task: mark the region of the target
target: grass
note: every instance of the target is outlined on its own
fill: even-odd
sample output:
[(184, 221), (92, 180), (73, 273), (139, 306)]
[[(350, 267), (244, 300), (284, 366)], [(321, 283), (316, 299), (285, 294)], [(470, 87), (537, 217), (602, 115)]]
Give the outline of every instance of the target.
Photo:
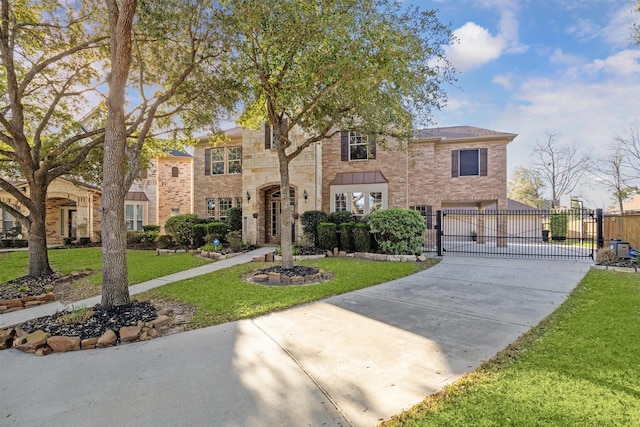
[[(155, 251), (127, 250), (129, 284), (135, 284), (173, 273), (209, 263), (211, 260), (197, 257), (187, 253), (181, 253), (157, 256)], [(61, 275), (66, 275), (72, 272), (89, 269), (98, 272), (84, 279), (85, 285), (95, 286), (98, 291), (102, 281), (102, 253), (100, 247), (88, 248), (58, 249), (49, 251), (50, 266)], [(0, 284), (25, 275), (28, 271), (28, 254), (25, 250), (16, 252), (0, 253)]]
[(293, 286), (265, 286), (244, 282), (240, 276), (265, 265), (253, 263), (246, 264), (222, 270), (214, 273), (159, 287), (137, 296), (140, 300), (149, 299), (173, 300), (189, 304), (196, 308), (196, 313), (186, 328), (193, 329), (256, 316), (283, 309), (381, 283), (411, 274), (436, 263), (437, 259), (422, 263), (397, 263), (379, 262), (350, 258), (326, 258), (301, 262), (302, 265), (312, 265), (334, 273), (334, 279), (319, 285)]
[(631, 274), (592, 269), (559, 309), (511, 346), (481, 367), (410, 410), (384, 423), (384, 426), (624, 426), (640, 425), (640, 310), (640, 277)]

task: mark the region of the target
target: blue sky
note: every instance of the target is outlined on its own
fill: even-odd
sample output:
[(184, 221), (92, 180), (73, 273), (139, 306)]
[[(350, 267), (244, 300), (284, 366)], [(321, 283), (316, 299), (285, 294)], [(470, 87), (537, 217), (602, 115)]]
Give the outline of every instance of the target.
[[(640, 49), (632, 43), (632, 24), (640, 22), (636, 1), (622, 0), (424, 0), (414, 3), (425, 9), (437, 9), (440, 22), (449, 23), (460, 43), (447, 47), (447, 56), (460, 73), (454, 86), (448, 88), (449, 103), (445, 109), (435, 114), (436, 126), (469, 125), (519, 134), (508, 148), (509, 177), (516, 166), (529, 166), (532, 143), (547, 140), (547, 133), (554, 132), (559, 143), (578, 142), (584, 150), (596, 158), (603, 155), (616, 133), (621, 134), (627, 127), (640, 125)], [(592, 181), (586, 181), (574, 193), (582, 198), (589, 207), (607, 207), (613, 202), (607, 192)], [(568, 195), (561, 202), (568, 204)]]

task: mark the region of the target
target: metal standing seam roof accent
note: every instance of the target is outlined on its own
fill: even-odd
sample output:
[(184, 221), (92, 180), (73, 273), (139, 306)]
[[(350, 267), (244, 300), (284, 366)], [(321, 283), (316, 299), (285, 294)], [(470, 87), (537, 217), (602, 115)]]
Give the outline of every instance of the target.
[(335, 178), (330, 185), (342, 185), (365, 184), (388, 183), (388, 181), (380, 171), (370, 171), (366, 172), (345, 172), (337, 173)]
[(149, 201), (149, 200), (144, 192), (139, 192), (131, 191), (126, 194), (125, 199), (127, 201)]

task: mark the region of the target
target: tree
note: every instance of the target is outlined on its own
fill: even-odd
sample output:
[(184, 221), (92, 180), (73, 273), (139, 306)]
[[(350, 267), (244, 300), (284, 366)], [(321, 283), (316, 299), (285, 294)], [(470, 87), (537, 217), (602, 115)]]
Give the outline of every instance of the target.
[(518, 167), (513, 171), (512, 179), (508, 181), (508, 197), (512, 199), (531, 206), (541, 209), (545, 209), (546, 203), (542, 195), (542, 191), (545, 185), (543, 179), (538, 171), (522, 167)]
[(533, 146), (533, 154), (534, 160), (532, 161), (533, 169), (538, 172), (544, 181), (549, 184), (552, 197), (552, 208), (557, 207), (561, 196), (571, 193), (575, 188), (588, 169), (590, 161), (589, 156), (581, 153), (578, 144), (574, 143), (566, 145), (559, 145), (557, 141), (555, 133), (548, 133), (546, 142), (536, 142)]
[[(227, 78), (229, 74), (225, 67), (230, 61), (225, 56), (228, 52), (225, 35), (218, 31), (219, 11), (213, 1), (197, 0), (186, 2), (179, 0), (146, 1), (138, 5), (136, 0), (105, 0), (108, 11), (110, 34), (109, 90), (107, 98), (108, 114), (104, 145), (104, 167), (102, 208), (103, 212), (102, 235), (103, 263), (102, 305), (109, 306), (129, 303), (124, 215), (124, 198), (140, 168), (141, 154), (149, 139), (169, 133), (173, 138), (189, 138), (194, 129), (215, 126), (218, 115), (234, 106), (233, 87)], [(124, 96), (134, 94), (128, 102)]]
[[(100, 12), (95, 1), (83, 1), (71, 8), (55, 0), (42, 0), (38, 2), (23, 0), (0, 0), (0, 56), (3, 71), (0, 76), (0, 186), (29, 211), (24, 213), (7, 203), (0, 202), (0, 207), (15, 216), (29, 233), (29, 276), (47, 275), (52, 273), (48, 258), (46, 234), (46, 203), (48, 187), (53, 180), (68, 173), (82, 163), (91, 150), (103, 142), (103, 129), (85, 130), (78, 118), (87, 106), (85, 94), (96, 90), (99, 79), (97, 67), (108, 37), (94, 22)], [(29, 194), (22, 193), (16, 184), (18, 180), (28, 183)]]
[[(240, 118), (241, 126), (257, 129), (264, 121), (273, 129), (274, 145), (278, 153), (281, 194), (290, 194), (289, 164), (305, 149), (315, 143), (327, 141), (343, 129), (377, 137), (376, 143), (384, 144), (386, 137), (393, 137), (402, 142), (409, 142), (413, 125), (430, 123), (432, 108), (441, 108), (446, 98), (442, 86), (453, 79), (453, 72), (443, 55), (441, 47), (451, 41), (450, 29), (440, 23), (433, 11), (423, 12), (413, 8), (402, 9), (400, 3), (389, 0), (323, 0), (312, 2), (297, 0), (267, 0), (259, 2), (244, 0), (231, 0), (223, 5), (228, 18), (225, 28), (235, 42), (233, 46), (238, 55), (233, 62), (244, 86), (243, 112)], [(281, 203), (281, 245), (284, 268), (293, 267), (292, 244), (290, 234), (292, 215), (288, 199), (283, 197)], [(305, 131), (305, 140), (293, 142), (288, 135), (296, 125)]]
[(628, 184), (630, 177), (627, 164), (627, 151), (619, 136), (615, 136), (615, 144), (609, 146), (607, 156), (594, 163), (594, 170), (597, 180), (604, 186), (612, 191), (615, 200), (621, 214), (624, 214), (623, 202), (638, 193), (638, 188)]

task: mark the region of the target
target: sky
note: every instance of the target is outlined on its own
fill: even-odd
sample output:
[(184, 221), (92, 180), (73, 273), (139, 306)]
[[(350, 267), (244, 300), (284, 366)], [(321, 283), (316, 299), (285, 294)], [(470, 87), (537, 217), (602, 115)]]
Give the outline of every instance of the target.
[[(640, 124), (640, 49), (632, 42), (633, 24), (640, 24), (640, 12), (636, 12), (637, 2), (626, 0), (415, 0), (414, 4), (424, 9), (436, 9), (441, 22), (450, 26), (459, 42), (446, 47), (447, 57), (458, 71), (456, 82), (447, 88), (448, 104), (442, 111), (434, 112), (435, 126), (467, 125), (518, 134), (517, 138), (508, 145), (508, 177), (517, 166), (531, 167), (532, 144), (546, 141), (550, 132), (554, 134), (559, 145), (577, 143), (584, 152), (596, 159), (603, 156), (615, 135)], [(572, 194), (584, 201), (585, 208), (608, 208), (613, 202), (610, 192), (593, 180), (586, 179)], [(570, 204), (568, 195), (560, 200), (565, 205)]]

